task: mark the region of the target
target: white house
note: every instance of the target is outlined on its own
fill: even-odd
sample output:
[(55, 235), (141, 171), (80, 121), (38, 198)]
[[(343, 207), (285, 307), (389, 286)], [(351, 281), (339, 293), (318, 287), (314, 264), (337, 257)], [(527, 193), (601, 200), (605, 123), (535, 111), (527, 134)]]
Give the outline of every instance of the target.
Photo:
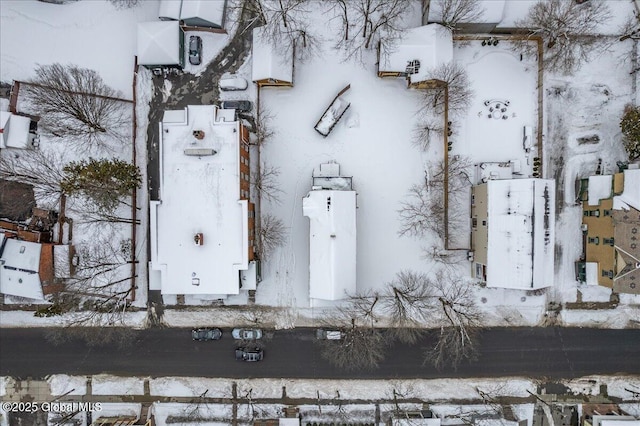
[[(339, 177), (339, 167), (335, 164), (331, 163), (321, 166), (319, 174), (314, 173), (314, 188), (303, 200), (303, 215), (310, 219), (310, 262), (309, 266), (310, 294), (310, 299), (333, 300), (339, 300), (356, 291), (356, 192), (351, 190), (350, 178)], [(329, 176), (322, 170), (337, 171)], [(344, 186), (345, 179), (349, 180), (349, 187)]]
[(137, 31), (137, 49), (138, 63), (147, 67), (168, 66), (184, 66), (184, 33), (178, 21), (157, 21), (155, 22), (143, 22), (138, 24)]
[[(253, 255), (253, 226), (254, 205), (249, 202), (249, 165), (248, 132), (242, 124), (234, 119), (234, 110), (222, 110), (213, 105), (189, 106), (184, 110), (166, 111), (160, 126), (160, 142), (159, 146), (160, 176), (159, 199), (150, 201), (150, 227), (151, 237), (150, 288), (161, 290), (162, 294), (201, 295), (215, 295), (220, 298), (240, 293), (240, 272), (249, 270)], [(245, 285), (242, 290), (249, 290)]]
[(159, 18), (163, 20), (181, 20), (186, 26), (216, 28), (223, 28), (226, 4), (226, 0), (161, 0), (159, 8)]
[(44, 298), (41, 279), (39, 273), (40, 269), (41, 253), (42, 245), (37, 243), (20, 240), (13, 238), (7, 238), (4, 233), (0, 233), (0, 293), (7, 295), (22, 297), (38, 300), (43, 300)]
[(280, 48), (282, 49), (274, 49), (273, 44), (268, 41), (264, 35), (264, 27), (258, 27), (253, 30), (252, 61), (252, 81), (256, 83), (260, 86), (293, 86), (294, 56), (292, 49)]
[(408, 29), (403, 32), (400, 41), (387, 42), (381, 41), (379, 48), (379, 54), (378, 77), (406, 77), (410, 84), (416, 84), (427, 80), (429, 70), (451, 61), (453, 56), (453, 38), (450, 30), (438, 24), (430, 24), (424, 26)]
[(472, 276), (486, 282), (487, 287), (499, 287), (531, 290), (548, 287), (553, 284), (554, 271), (555, 181), (550, 179), (526, 178), (528, 179), (492, 180), (472, 187), (472, 239), (473, 261)]

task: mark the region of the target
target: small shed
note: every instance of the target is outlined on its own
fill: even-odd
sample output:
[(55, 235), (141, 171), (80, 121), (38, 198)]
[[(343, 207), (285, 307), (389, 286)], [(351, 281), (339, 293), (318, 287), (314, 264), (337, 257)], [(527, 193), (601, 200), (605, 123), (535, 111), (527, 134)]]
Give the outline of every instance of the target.
[(160, 20), (180, 20), (180, 15), (182, 3), (182, 0), (160, 0), (159, 8), (159, 12), (158, 16)]
[(226, 0), (188, 0), (182, 2), (180, 16), (181, 20), (185, 26), (213, 28), (223, 28), (224, 24), (225, 9), (226, 5)]
[(15, 114), (5, 111), (0, 111), (0, 148), (13, 148), (24, 149), (37, 147), (37, 135), (32, 129), (35, 125), (30, 117)]
[[(487, 33), (491, 32), (503, 21), (505, 13), (505, 6), (509, 3), (524, 3), (528, 8), (521, 8), (526, 12), (528, 10), (529, 2), (520, 0), (515, 2), (506, 2), (506, 0), (491, 0), (478, 2), (481, 12), (476, 18), (459, 23), (455, 26), (457, 31), (469, 33)], [(427, 0), (423, 0), (423, 23), (440, 23), (443, 21), (443, 12), (442, 8), (445, 2), (435, 2)], [(425, 22), (425, 3), (429, 3), (429, 6), (427, 7), (428, 15)]]
[(431, 24), (409, 29), (404, 31), (399, 41), (381, 41), (379, 45), (378, 77), (406, 77), (410, 86), (416, 86), (427, 79), (429, 70), (451, 61), (453, 56), (453, 38), (450, 30), (438, 24)]
[(293, 86), (294, 58), (293, 48), (274, 49), (273, 44), (268, 41), (264, 34), (264, 27), (258, 27), (253, 30), (252, 63), (252, 81), (258, 84), (258, 86)]
[(138, 63), (149, 68), (165, 66), (174, 67), (184, 67), (184, 33), (178, 21), (160, 21), (158, 22), (144, 22), (138, 24), (137, 39), (137, 47)]

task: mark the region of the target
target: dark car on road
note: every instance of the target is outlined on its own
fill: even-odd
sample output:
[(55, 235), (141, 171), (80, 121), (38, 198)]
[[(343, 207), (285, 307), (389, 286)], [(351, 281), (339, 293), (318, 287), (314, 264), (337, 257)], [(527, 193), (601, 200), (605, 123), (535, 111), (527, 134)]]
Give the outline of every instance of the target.
[(221, 339), (222, 335), (222, 331), (218, 328), (199, 328), (195, 329), (192, 329), (192, 339), (196, 341), (202, 341), (217, 340)]
[(189, 62), (193, 65), (200, 65), (202, 58), (202, 41), (201, 37), (197, 36), (190, 36), (189, 43)]
[(236, 360), (239, 360), (249, 362), (255, 362), (263, 360), (264, 353), (262, 349), (258, 348), (250, 348), (240, 347), (236, 349), (235, 354)]
[(250, 112), (252, 109), (252, 102), (245, 100), (230, 100), (221, 102), (221, 109), (234, 109), (239, 112)]

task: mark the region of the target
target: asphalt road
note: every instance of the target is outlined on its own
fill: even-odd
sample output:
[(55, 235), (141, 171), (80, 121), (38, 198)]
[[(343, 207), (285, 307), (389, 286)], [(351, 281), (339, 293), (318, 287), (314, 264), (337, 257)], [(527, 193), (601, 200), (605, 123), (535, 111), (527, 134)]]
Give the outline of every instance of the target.
[(50, 374), (62, 374), (83, 375), (105, 373), (118, 375), (226, 377), (233, 378), (265, 377), (290, 378), (426, 378), (449, 377), (496, 377), (516, 375), (552, 378), (571, 378), (591, 374), (640, 374), (640, 330), (613, 330), (554, 328), (487, 329), (481, 335), (481, 354), (478, 360), (470, 364), (461, 365), (457, 370), (436, 371), (432, 366), (423, 366), (424, 349), (429, 343), (428, 339), (415, 346), (397, 344), (387, 349), (387, 357), (378, 370), (352, 372), (336, 369), (320, 356), (312, 329), (268, 332), (264, 341), (265, 360), (257, 363), (238, 362), (234, 358), (234, 343), (228, 330), (224, 330), (223, 340), (210, 342), (192, 342), (188, 329), (150, 329), (136, 332), (130, 345), (123, 349), (116, 346), (90, 347), (84, 341), (74, 340), (55, 346), (47, 341), (44, 329), (0, 329), (0, 375), (40, 378)]

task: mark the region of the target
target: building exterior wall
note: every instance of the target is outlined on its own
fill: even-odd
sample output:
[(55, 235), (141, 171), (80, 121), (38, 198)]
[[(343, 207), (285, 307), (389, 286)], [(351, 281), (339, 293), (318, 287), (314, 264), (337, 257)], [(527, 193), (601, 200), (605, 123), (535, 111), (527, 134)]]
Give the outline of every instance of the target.
[(472, 223), (471, 246), (474, 253), (474, 260), (472, 266), (472, 276), (486, 281), (487, 252), (488, 240), (488, 185), (485, 183), (472, 187), (471, 202), (471, 215)]
[[(240, 198), (243, 200), (250, 200), (250, 162), (249, 139), (249, 133), (247, 128), (243, 125), (239, 123), (239, 137), (240, 141), (239, 146), (239, 152), (240, 188)], [(249, 242), (248, 247), (249, 261), (254, 260), (255, 252), (255, 207), (254, 203), (248, 202), (248, 238)]]
[(613, 287), (613, 276), (615, 272), (615, 250), (613, 242), (614, 236), (613, 207), (613, 198), (602, 200), (597, 206), (592, 206), (588, 205), (588, 201), (583, 201), (583, 216), (582, 223), (586, 225), (587, 229), (584, 235), (585, 253), (585, 262), (598, 262), (598, 284), (611, 288)]

